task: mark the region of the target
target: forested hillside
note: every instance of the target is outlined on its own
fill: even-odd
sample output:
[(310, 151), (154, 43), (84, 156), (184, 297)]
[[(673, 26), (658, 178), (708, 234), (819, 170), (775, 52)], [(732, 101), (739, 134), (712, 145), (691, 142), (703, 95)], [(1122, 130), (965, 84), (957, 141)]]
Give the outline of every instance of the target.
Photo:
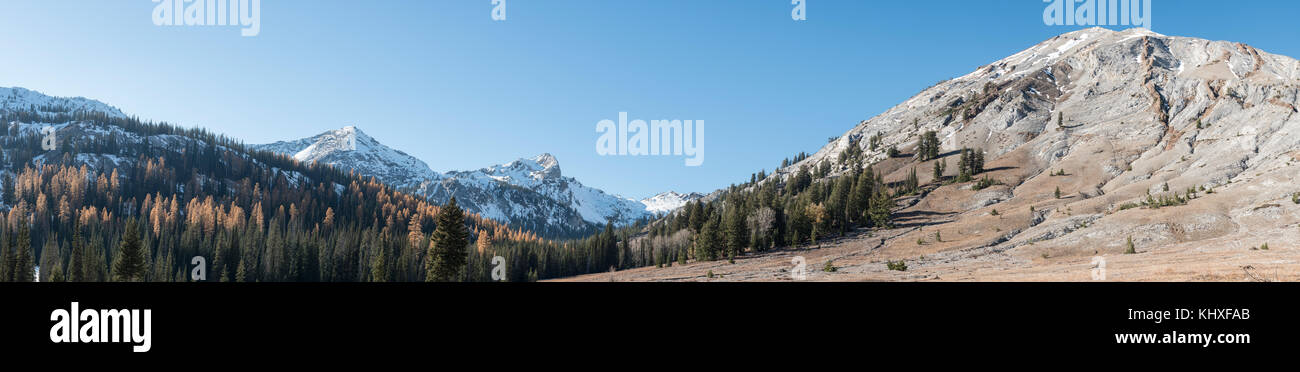
[[(60, 106), (8, 108), (0, 116), (0, 143), (3, 147), (3, 206), (0, 228), (0, 280), (30, 281), (39, 265), (41, 281), (189, 281), (194, 256), (205, 257), (209, 281), (311, 281), (426, 280), (426, 267), (441, 208), (373, 181), (323, 166), (307, 165), (281, 155), (248, 151), (238, 141), (203, 130), (149, 123), (104, 112), (75, 111)], [(541, 242), (537, 236), (471, 214), (464, 217), (465, 240), (460, 247), (448, 247), (464, 256), (474, 243), (487, 247), (489, 242)], [(45, 150), (41, 142), (50, 140), (44, 128), (53, 128), (53, 150)], [(462, 267), (452, 280), (472, 279)]]

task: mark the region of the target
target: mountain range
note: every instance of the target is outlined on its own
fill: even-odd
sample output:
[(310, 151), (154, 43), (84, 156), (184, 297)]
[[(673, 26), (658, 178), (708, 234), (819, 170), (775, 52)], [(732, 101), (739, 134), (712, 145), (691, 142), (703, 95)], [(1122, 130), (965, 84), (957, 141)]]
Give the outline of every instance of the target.
[(639, 201), (615, 195), (584, 185), (575, 178), (563, 176), (558, 160), (552, 154), (542, 154), (476, 170), (436, 172), (424, 162), (401, 151), (387, 147), (353, 125), (302, 139), (250, 146), (254, 149), (288, 155), (301, 162), (321, 163), (373, 177), (396, 188), (426, 197), (436, 203), (444, 203), (453, 196), (468, 211), (549, 237), (578, 237), (597, 231), (603, 224), (627, 225), (675, 210), (690, 201), (699, 199), (703, 195), (666, 192)]
[[(551, 238), (581, 237), (597, 231), (605, 224), (626, 225), (667, 213), (704, 196), (696, 193), (665, 192), (639, 201), (615, 195), (584, 185), (576, 179), (562, 175), (559, 161), (549, 153), (470, 171), (435, 172), (422, 160), (386, 146), (353, 125), (302, 139), (250, 146), (250, 150), (285, 154), (302, 163), (321, 163), (376, 179), (397, 189), (426, 197), (433, 203), (444, 203), (453, 195), (467, 211)], [(46, 113), (97, 112), (113, 117), (126, 118), (118, 108), (91, 99), (54, 97), (23, 88), (0, 88), (0, 109), (7, 111), (22, 109)], [(14, 123), (21, 133), (38, 134), (45, 125), (53, 126), (60, 135), (67, 138), (120, 136), (125, 139), (139, 137), (119, 128), (81, 125), (74, 123)], [(77, 158), (93, 167), (111, 167), (120, 162), (134, 159), (118, 159), (110, 154), (82, 153)], [(151, 136), (148, 140), (163, 145), (174, 138)]]

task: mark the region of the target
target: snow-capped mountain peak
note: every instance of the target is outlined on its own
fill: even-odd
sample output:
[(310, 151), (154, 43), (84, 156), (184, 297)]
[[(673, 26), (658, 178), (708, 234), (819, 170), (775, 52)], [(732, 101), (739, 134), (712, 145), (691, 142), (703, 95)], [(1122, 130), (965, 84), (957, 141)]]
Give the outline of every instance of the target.
[(541, 171), (534, 173), (534, 177), (551, 178), (557, 178), (561, 177), (561, 173), (558, 161), (554, 156), (548, 153), (544, 153), (532, 159), (538, 166), (542, 167)]
[(374, 176), (395, 187), (412, 187), (430, 179), (437, 179), (442, 176), (434, 171), (424, 162), (401, 151), (387, 147), (354, 126), (347, 126), (340, 129), (332, 130), (311, 137), (293, 141), (284, 141), (263, 145), (254, 145), (252, 148), (289, 155), (301, 162), (308, 163), (318, 162), (357, 171), (362, 174)]
[[(444, 202), (454, 196), (467, 211), (535, 231), (547, 236), (577, 236), (594, 231), (595, 227), (610, 221), (622, 225), (653, 216), (653, 212), (639, 201), (610, 194), (598, 189), (585, 186), (575, 179), (563, 176), (558, 159), (554, 155), (547, 153), (473, 171), (449, 171), (444, 174), (433, 171), (422, 161), (384, 145), (354, 126), (348, 126), (304, 139), (252, 146), (257, 149), (289, 155), (302, 162), (319, 162), (375, 177), (386, 184), (411, 191), (437, 202)], [(656, 204), (661, 210), (672, 204)]]
[(548, 180), (558, 180), (563, 178), (558, 161), (554, 156), (547, 152), (532, 158), (522, 158), (508, 163), (485, 168), (480, 171), (494, 179), (509, 183), (527, 187), (531, 187)]
[(358, 140), (363, 137), (362, 143), (370, 142), (374, 142), (374, 140), (360, 131), (354, 126), (347, 126), (341, 129), (329, 131), (313, 137), (313, 141), (309, 146), (294, 154), (294, 158), (301, 162), (314, 162), (339, 152), (343, 152), (358, 151)]
[(664, 213), (673, 211), (680, 208), (689, 202), (702, 199), (705, 195), (693, 192), (685, 194), (679, 193), (672, 191), (668, 191), (639, 201), (645, 206), (647, 211), (654, 213)]

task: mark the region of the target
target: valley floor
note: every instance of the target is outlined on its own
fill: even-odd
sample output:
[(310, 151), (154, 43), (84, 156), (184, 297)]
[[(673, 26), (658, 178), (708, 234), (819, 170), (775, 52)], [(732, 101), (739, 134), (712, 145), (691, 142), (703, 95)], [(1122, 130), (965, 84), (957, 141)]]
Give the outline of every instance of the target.
[[(1132, 254), (1104, 253), (1095, 255), (1053, 257), (1039, 253), (1030, 247), (1004, 249), (1000, 247), (943, 247), (939, 244), (918, 245), (914, 237), (925, 227), (908, 227), (870, 233), (862, 229), (845, 237), (796, 248), (789, 248), (737, 257), (734, 264), (726, 261), (696, 262), (664, 268), (650, 267), (565, 278), (555, 281), (607, 281), (630, 282), (681, 281), (797, 281), (793, 277), (796, 257), (803, 257), (807, 281), (1092, 281), (1097, 268), (1094, 256), (1105, 260), (1105, 281), (1208, 281), (1233, 282), (1256, 281), (1300, 281), (1300, 248), (1277, 241), (1266, 250), (1241, 244), (1239, 239), (1229, 237), (1160, 247)], [(886, 261), (904, 260), (907, 266), (905, 271), (888, 270)], [(823, 271), (828, 260), (836, 269), (832, 272)]]

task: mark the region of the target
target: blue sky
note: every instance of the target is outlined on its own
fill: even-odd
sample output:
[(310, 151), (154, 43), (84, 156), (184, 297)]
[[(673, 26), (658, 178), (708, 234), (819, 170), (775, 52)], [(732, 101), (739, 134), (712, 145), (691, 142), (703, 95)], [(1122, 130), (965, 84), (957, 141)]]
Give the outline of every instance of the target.
[[(747, 180), (752, 172), (772, 168), (798, 151), (814, 152), (831, 138), (942, 79), (958, 76), (1056, 35), (1082, 27), (1043, 25), (1041, 0), (872, 1), (807, 0), (807, 21), (792, 21), (790, 0), (679, 1), (671, 0), (507, 0), (507, 21), (491, 20), (492, 0), (263, 0), (260, 35), (245, 38), (233, 27), (158, 27), (150, 20), (155, 4), (149, 0), (5, 0), (0, 3), (0, 86), (19, 86), (58, 96), (83, 96), (104, 101), (142, 118), (208, 128), (256, 144), (303, 137), (352, 124), (384, 143), (427, 161), (436, 171), (475, 169), (545, 152), (556, 155), (565, 174), (613, 193), (640, 198), (664, 191), (708, 191)], [(1300, 57), (1299, 1), (1154, 1), (1152, 29), (1162, 34), (1244, 42), (1273, 53)], [(705, 161), (701, 167), (685, 167), (682, 157), (600, 157), (595, 150), (597, 121), (616, 118), (622, 110), (632, 118), (706, 120)]]

